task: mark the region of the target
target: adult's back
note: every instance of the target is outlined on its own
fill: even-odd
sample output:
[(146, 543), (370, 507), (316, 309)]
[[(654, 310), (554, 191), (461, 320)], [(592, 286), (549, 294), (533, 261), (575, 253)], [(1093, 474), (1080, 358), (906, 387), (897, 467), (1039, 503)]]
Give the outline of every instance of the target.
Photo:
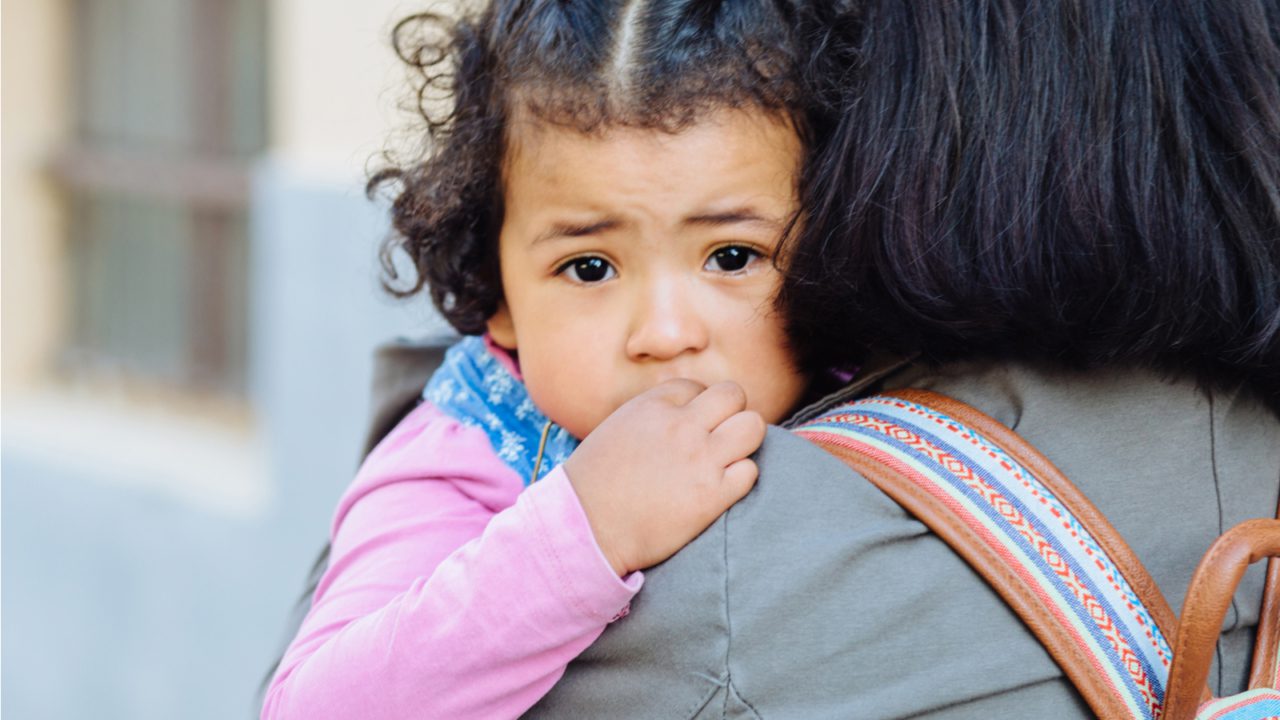
[[(1117, 526), (1177, 610), (1196, 561), (1217, 535), (1241, 519), (1273, 515), (1280, 486), (1280, 4), (1263, 0), (1176, 2), (901, 3), (894, 0), (853, 1), (811, 65), (828, 117), (815, 123), (814, 153), (801, 188), (805, 222), (785, 252), (787, 279), (780, 300), (799, 351), (810, 367), (859, 367), (851, 396), (878, 386), (928, 388), (969, 403), (1019, 432), (1060, 468)], [(838, 461), (778, 429), (764, 442), (759, 487), (697, 541), (650, 573), (630, 617), (614, 625), (571, 669), (532, 716), (710, 717), (1088, 716), (1088, 710), (1037, 642), (985, 584), (926, 529)], [(1254, 569), (1236, 595), (1211, 683), (1219, 694), (1241, 690), (1261, 593), (1261, 573)], [(886, 355), (913, 359), (892, 369), (874, 359)]]
[[(633, 717), (890, 718), (930, 716), (954, 718), (1091, 717), (1088, 708), (1038, 642), (999, 597), (935, 535), (838, 460), (783, 429), (774, 429), (759, 457), (761, 477), (756, 489), (681, 553), (650, 572), (629, 617), (617, 623), (581, 657), (530, 717)], [(988, 413), (1036, 445), (1103, 511), (1135, 550), (1177, 612), (1198, 558), (1222, 530), (1247, 518), (1273, 515), (1280, 492), (1280, 419), (1249, 393), (1202, 390), (1191, 381), (1169, 381), (1142, 371), (1072, 372), (1012, 363), (959, 363), (933, 369), (908, 364), (891, 373), (874, 389), (921, 388), (942, 392)], [(1244, 690), (1264, 578), (1259, 565), (1246, 574), (1228, 616), (1211, 685), (1219, 695)]]

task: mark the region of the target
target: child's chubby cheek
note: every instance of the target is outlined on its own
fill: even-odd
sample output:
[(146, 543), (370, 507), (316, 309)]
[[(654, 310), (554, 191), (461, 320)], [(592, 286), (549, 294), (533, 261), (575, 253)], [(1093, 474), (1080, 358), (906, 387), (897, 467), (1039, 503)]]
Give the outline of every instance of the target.
[(619, 407), (637, 393), (620, 393), (606, 385), (592, 379), (593, 372), (588, 369), (577, 370), (565, 362), (556, 366), (534, 369), (525, 372), (525, 377), (532, 400), (549, 419), (579, 439), (584, 438)]

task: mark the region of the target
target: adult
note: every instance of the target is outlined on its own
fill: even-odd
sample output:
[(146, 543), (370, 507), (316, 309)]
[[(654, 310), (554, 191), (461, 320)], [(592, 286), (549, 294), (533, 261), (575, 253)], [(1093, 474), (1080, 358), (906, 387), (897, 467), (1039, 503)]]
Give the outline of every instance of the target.
[[(855, 381), (825, 406), (880, 389), (923, 388), (950, 395), (989, 414), (1039, 448), (1102, 510), (1135, 551), (1177, 611), (1198, 558), (1224, 528), (1276, 512), (1280, 477), (1280, 4), (1263, 0), (1048, 2), (858, 0), (829, 38), (821, 58), (842, 111), (806, 181), (806, 226), (790, 249), (784, 301), (803, 351), (834, 366), (860, 365)], [(761, 475), (757, 488), (678, 555), (652, 570), (630, 613), (581, 657), (531, 717), (1090, 717), (1089, 709), (1039, 643), (987, 585), (931, 532), (839, 461), (785, 430), (772, 429), (759, 456)], [(1259, 611), (1263, 575), (1255, 568), (1242, 581), (1226, 620), (1210, 685), (1218, 694), (1242, 691)]]

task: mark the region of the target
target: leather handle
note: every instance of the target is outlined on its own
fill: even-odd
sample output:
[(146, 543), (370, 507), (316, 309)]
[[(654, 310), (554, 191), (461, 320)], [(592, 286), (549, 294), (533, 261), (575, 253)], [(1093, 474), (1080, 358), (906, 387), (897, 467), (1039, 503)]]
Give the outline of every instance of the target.
[(1255, 644), (1254, 657), (1249, 682), (1249, 689), (1257, 689), (1270, 687), (1280, 689), (1280, 559), (1272, 558), (1269, 562), (1268, 571)]
[(1167, 689), (1163, 720), (1192, 720), (1205, 696), (1205, 687), (1224, 617), (1240, 580), (1249, 565), (1269, 557), (1280, 557), (1280, 519), (1255, 519), (1246, 521), (1230, 529), (1215, 541), (1199, 564), (1192, 578), (1183, 607), (1175, 642)]

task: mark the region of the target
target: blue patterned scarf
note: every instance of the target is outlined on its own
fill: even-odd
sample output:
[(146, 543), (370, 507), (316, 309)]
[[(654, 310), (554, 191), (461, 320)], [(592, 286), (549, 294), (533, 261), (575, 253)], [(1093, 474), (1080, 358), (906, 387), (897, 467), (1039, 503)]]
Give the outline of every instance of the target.
[[(482, 429), (488, 436), (495, 453), (522, 478), (526, 485), (543, 477), (566, 460), (577, 446), (579, 441), (558, 425), (550, 425), (540, 463), (538, 453), (548, 420), (533, 403), (525, 387), (492, 352), (481, 337), (465, 337), (449, 349), (440, 368), (434, 373), (423, 392), (423, 398), (464, 425)], [(538, 477), (533, 477), (537, 466)]]

